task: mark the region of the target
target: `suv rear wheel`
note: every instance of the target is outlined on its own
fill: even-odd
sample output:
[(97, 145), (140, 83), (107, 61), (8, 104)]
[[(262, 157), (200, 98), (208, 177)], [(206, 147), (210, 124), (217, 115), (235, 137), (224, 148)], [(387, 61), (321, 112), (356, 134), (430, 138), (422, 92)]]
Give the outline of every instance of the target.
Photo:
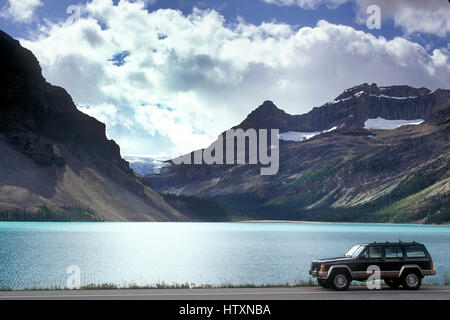
[(330, 288), (330, 285), (328, 281), (323, 279), (317, 279), (318, 284), (322, 287), (325, 288)]
[(384, 281), (390, 288), (395, 289), (399, 287), (401, 283), (400, 279), (384, 279)]
[(421, 285), (421, 278), (417, 272), (415, 271), (407, 271), (403, 277), (402, 282), (403, 287), (408, 290), (417, 290)]
[(333, 288), (334, 289), (338, 291), (342, 291), (346, 290), (349, 286), (350, 285), (350, 281), (348, 276), (345, 272), (337, 271), (338, 272), (334, 273), (331, 279), (331, 284)]

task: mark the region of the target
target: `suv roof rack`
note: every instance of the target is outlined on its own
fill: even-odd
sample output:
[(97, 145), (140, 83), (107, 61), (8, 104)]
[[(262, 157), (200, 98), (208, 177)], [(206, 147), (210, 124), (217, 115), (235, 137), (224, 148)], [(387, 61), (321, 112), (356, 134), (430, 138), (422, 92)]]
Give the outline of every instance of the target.
[(399, 239), (398, 242), (389, 242), (391, 241), (379, 242), (375, 241), (366, 243), (367, 244), (377, 244), (381, 245), (386, 244), (409, 244), (407, 243), (414, 244), (418, 244), (420, 245), (422, 243), (415, 241), (410, 240), (404, 241), (403, 241)]

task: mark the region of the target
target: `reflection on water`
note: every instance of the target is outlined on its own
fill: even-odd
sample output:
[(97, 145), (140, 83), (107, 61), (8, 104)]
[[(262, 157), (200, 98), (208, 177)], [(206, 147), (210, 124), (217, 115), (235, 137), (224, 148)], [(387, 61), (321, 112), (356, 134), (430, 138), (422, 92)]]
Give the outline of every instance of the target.
[(0, 286), (16, 289), (36, 287), (66, 286), (66, 268), (71, 265), (78, 265), (81, 269), (82, 285), (93, 283), (114, 283), (120, 285), (134, 283), (141, 285), (163, 282), (170, 283), (218, 284), (225, 283), (239, 284), (250, 283), (260, 284), (293, 282), (308, 278), (308, 270), (311, 259), (341, 255), (356, 242), (412, 240), (425, 243), (434, 259), (438, 277), (428, 279), (433, 282), (443, 279), (444, 275), (450, 275), (450, 228), (445, 226), (360, 224), (308, 224), (286, 223), (41, 223), (1, 222), (0, 227)]

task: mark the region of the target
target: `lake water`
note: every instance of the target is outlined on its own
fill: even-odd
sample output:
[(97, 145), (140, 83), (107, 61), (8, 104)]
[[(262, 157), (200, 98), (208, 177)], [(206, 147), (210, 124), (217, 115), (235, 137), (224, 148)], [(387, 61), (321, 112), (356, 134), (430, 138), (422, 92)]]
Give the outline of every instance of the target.
[(68, 276), (65, 272), (70, 265), (80, 266), (82, 285), (108, 283), (123, 285), (134, 283), (141, 285), (160, 283), (230, 284), (259, 284), (294, 283), (299, 280), (309, 278), (308, 271), (311, 259), (341, 255), (356, 242), (412, 240), (424, 243), (433, 256), (438, 275), (427, 282), (438, 282), (450, 275), (450, 226), (438, 226), (369, 224), (311, 224), (289, 223), (44, 223), (0, 222), (0, 287), (15, 289), (58, 286), (65, 287)]

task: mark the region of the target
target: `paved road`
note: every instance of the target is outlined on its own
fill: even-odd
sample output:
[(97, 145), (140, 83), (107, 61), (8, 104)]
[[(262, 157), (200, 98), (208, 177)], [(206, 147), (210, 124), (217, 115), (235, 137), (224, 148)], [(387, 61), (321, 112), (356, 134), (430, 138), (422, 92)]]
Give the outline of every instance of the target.
[(352, 287), (345, 292), (337, 292), (317, 287), (287, 288), (250, 288), (228, 289), (144, 289), (130, 290), (126, 289), (118, 290), (52, 291), (11, 291), (0, 292), (0, 300), (105, 300), (217, 300), (398, 300), (450, 300), (450, 286), (424, 286), (416, 291), (395, 290), (384, 288), (381, 290), (369, 290), (365, 287)]

